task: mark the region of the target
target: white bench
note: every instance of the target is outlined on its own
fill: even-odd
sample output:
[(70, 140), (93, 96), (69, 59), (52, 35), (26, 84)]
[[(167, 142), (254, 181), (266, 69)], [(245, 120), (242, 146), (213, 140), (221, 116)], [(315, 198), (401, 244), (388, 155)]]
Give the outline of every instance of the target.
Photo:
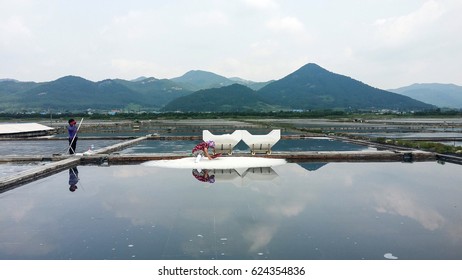
[(271, 148), (280, 140), (281, 136), (280, 129), (276, 129), (265, 135), (253, 135), (246, 130), (242, 130), (242, 139), (249, 147), (251, 151), (252, 155), (254, 155), (257, 153), (262, 153), (271, 154)]
[(218, 154), (218, 152), (227, 153), (231, 156), (233, 152), (233, 148), (241, 141), (242, 137), (242, 130), (236, 130), (231, 134), (214, 135), (210, 131), (206, 130), (203, 130), (203, 140), (206, 141), (211, 141), (211, 140), (215, 142), (215, 150)]

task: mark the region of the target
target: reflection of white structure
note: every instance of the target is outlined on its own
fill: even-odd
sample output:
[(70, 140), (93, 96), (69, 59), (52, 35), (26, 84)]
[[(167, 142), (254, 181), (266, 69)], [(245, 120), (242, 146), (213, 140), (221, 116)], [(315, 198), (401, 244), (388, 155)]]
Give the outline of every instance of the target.
[(213, 140), (215, 143), (215, 151), (218, 152), (222, 152), (227, 153), (231, 155), (234, 147), (239, 143), (242, 138), (242, 132), (241, 130), (237, 130), (230, 134), (215, 135), (211, 133), (211, 132), (207, 130), (203, 130), (203, 139), (204, 141), (208, 141)]
[(279, 176), (278, 175), (271, 167), (254, 167), (246, 170), (242, 177), (245, 177), (254, 180), (262, 181), (263, 180), (271, 180)]
[(225, 181), (232, 181), (240, 177), (239, 173), (234, 169), (212, 169), (208, 171), (210, 175), (214, 175), (215, 176), (215, 180), (220, 182)]
[(208, 170), (208, 175), (215, 175), (215, 182), (230, 182), (240, 187), (240, 186), (244, 185), (244, 179), (246, 183), (247, 182), (258, 181), (270, 181), (279, 176), (271, 167), (256, 167), (254, 168), (230, 169), (212, 169)]
[(280, 129), (276, 129), (265, 135), (254, 135), (250, 134), (247, 130), (242, 131), (242, 139), (249, 147), (251, 151), (252, 155), (254, 155), (257, 153), (264, 153), (271, 154), (271, 148), (280, 140), (281, 136)]

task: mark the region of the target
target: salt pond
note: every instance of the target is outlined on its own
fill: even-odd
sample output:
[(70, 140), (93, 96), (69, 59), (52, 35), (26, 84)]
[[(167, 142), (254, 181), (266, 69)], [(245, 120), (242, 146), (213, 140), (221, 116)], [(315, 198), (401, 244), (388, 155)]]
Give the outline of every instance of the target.
[[(272, 148), (273, 151), (284, 151), (288, 152), (305, 151), (358, 151), (371, 150), (368, 147), (346, 142), (331, 139), (324, 137), (314, 137), (312, 138), (302, 139), (282, 140), (278, 141)], [(190, 153), (192, 148), (199, 142), (197, 141), (182, 140), (174, 141), (166, 141), (148, 140), (142, 142), (135, 146), (128, 148), (120, 152), (125, 154), (138, 153), (160, 153), (164, 152), (183, 153)], [(241, 141), (236, 146), (233, 151), (238, 152), (250, 153), (249, 147)]]
[(289, 163), (269, 168), (251, 168), (244, 170), (209, 170), (209, 175), (214, 175), (214, 183), (199, 181), (193, 170), (150, 167), (139, 165), (100, 167), (96, 166), (78, 166), (79, 183), (77, 191), (69, 192), (69, 171), (65, 171), (0, 194), (0, 259), (383, 259), (387, 258), (410, 259), (462, 259), (462, 187), (462, 166), (432, 162), (404, 163), (370, 163)]
[[(4, 140), (0, 141), (0, 156), (11, 155), (30, 155), (35, 156), (42, 155), (49, 156), (55, 154), (67, 154), (68, 152), (69, 144), (67, 138), (62, 140)], [(82, 153), (93, 147), (93, 149), (97, 149), (112, 145), (121, 142), (120, 140), (82, 140), (77, 141), (77, 152)]]

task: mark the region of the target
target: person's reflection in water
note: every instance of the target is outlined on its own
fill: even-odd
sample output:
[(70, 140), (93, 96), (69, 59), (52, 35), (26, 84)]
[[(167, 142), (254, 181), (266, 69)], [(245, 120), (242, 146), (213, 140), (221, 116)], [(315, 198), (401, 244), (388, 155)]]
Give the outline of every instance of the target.
[(79, 180), (78, 175), (78, 171), (77, 167), (74, 167), (69, 169), (69, 189), (72, 193), (73, 192), (77, 189), (77, 184)]
[(197, 169), (193, 169), (192, 171), (192, 175), (198, 180), (202, 182), (214, 183), (215, 181), (215, 175), (209, 175), (209, 170), (203, 169), (205, 170)]

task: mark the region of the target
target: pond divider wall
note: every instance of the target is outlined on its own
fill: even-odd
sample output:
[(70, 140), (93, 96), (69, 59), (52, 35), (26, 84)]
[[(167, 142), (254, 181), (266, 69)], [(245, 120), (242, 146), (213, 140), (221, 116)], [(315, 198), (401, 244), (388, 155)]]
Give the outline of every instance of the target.
[(57, 173), (65, 169), (70, 168), (79, 164), (81, 159), (78, 157), (72, 157), (37, 167), (17, 173), (16, 174), (0, 178), (0, 193), (26, 183)]
[[(0, 178), (0, 192), (8, 190), (29, 182), (57, 173), (65, 169), (75, 166), (85, 164), (107, 165), (112, 164), (138, 164), (146, 161), (155, 160), (168, 160), (182, 158), (189, 156), (189, 154), (167, 153), (133, 154), (117, 154), (116, 152), (146, 140), (175, 140), (179, 139), (198, 140), (202, 137), (188, 136), (168, 136), (146, 135), (107, 147), (92, 151), (88, 153), (78, 154), (72, 155), (62, 154), (47, 156), (36, 156), (32, 155), (16, 156), (4, 156), (0, 158), (0, 162), (14, 162), (18, 163), (35, 162), (46, 162), (46, 164), (8, 176)], [(402, 162), (446, 160), (442, 155), (438, 155), (434, 153), (417, 150), (398, 150), (395, 146), (394, 150), (373, 151), (319, 152), (310, 151), (304, 152), (273, 152), (270, 154), (256, 154), (255, 157), (278, 158), (285, 159), (290, 162), (347, 162), (390, 161)], [(288, 139), (303, 139), (311, 136), (299, 135), (281, 137)], [(249, 156), (249, 153), (234, 153), (232, 157)], [(360, 144), (374, 146), (374, 143), (368, 143), (364, 141)], [(462, 164), (460, 157), (458, 164)]]

